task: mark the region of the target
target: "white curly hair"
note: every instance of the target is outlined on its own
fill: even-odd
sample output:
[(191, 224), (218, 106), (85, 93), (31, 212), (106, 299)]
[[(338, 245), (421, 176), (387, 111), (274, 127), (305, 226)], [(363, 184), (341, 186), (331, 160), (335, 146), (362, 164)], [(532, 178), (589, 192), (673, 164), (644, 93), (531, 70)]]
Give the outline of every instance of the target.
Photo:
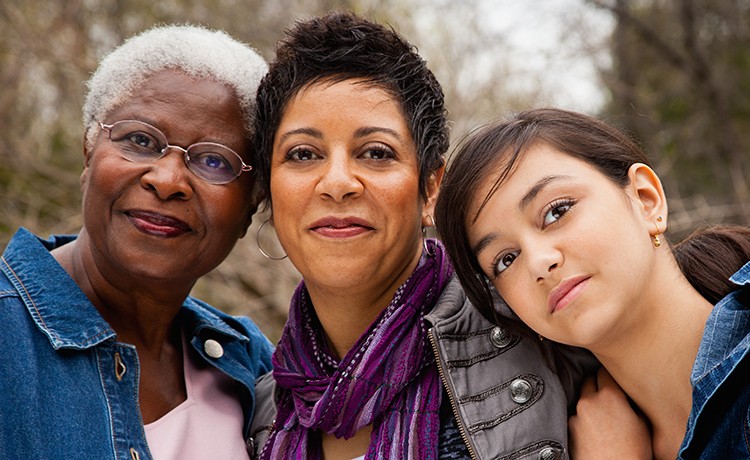
[(86, 135), (85, 140), (88, 149), (93, 148), (98, 132), (98, 124), (111, 111), (126, 101), (141, 82), (149, 76), (161, 70), (172, 69), (181, 70), (194, 77), (207, 77), (227, 85), (234, 90), (239, 99), (247, 139), (252, 136), (257, 87), (269, 66), (255, 49), (229, 36), (225, 32), (188, 24), (159, 26), (152, 28), (130, 38), (102, 59), (98, 67), (87, 82), (87, 92), (83, 108), (83, 122)]

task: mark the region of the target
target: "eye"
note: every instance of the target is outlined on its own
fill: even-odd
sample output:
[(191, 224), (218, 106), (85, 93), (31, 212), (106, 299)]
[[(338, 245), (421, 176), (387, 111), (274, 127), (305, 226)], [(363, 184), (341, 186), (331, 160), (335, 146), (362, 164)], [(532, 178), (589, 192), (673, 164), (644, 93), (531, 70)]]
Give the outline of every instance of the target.
[(121, 141), (126, 142), (130, 144), (134, 147), (156, 151), (160, 151), (160, 147), (155, 137), (147, 133), (140, 131), (135, 131), (127, 134)]
[(512, 252), (508, 252), (502, 253), (497, 257), (493, 263), (492, 271), (494, 278), (498, 276), (507, 269), (508, 269), (518, 256), (520, 251), (514, 251)]
[(377, 145), (375, 146), (367, 147), (365, 151), (363, 152), (362, 157), (366, 159), (379, 160), (384, 160), (396, 158), (394, 152), (389, 148), (383, 145)]
[(195, 166), (204, 169), (233, 169), (231, 163), (224, 157), (220, 154), (212, 153), (202, 153), (194, 158), (191, 156), (191, 163), (194, 163)]
[(557, 201), (551, 204), (548, 209), (543, 218), (543, 228), (544, 228), (556, 222), (561, 218), (571, 209), (574, 204), (571, 200), (560, 200), (562, 201)]
[(287, 160), (303, 162), (313, 160), (319, 158), (318, 155), (308, 148), (304, 147), (296, 147), (289, 151), (286, 157)]

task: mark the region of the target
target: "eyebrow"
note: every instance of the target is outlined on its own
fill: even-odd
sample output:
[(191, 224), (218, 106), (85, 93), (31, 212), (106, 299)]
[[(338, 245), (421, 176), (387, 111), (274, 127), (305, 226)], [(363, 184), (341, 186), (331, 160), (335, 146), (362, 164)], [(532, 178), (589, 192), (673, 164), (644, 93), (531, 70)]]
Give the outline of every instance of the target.
[(311, 128), (300, 128), (288, 131), (281, 135), (279, 139), (279, 143), (285, 141), (288, 137), (299, 134), (303, 134), (320, 139), (323, 137), (322, 133), (318, 130)]
[(483, 237), (471, 248), (474, 255), (478, 257), (481, 252), (495, 240), (499, 237), (499, 232), (491, 232)]
[[(571, 179), (571, 176), (563, 175), (544, 176), (532, 186), (520, 200), (518, 208), (523, 211), (546, 186), (555, 181)], [(490, 232), (481, 238), (477, 243), (472, 246), (472, 251), (476, 256), (500, 236), (500, 232)]]
[[(389, 128), (379, 127), (364, 127), (356, 130), (354, 136), (358, 138), (365, 137), (371, 134), (380, 132), (388, 134), (403, 142), (402, 136), (395, 130)], [(307, 135), (319, 139), (323, 138), (322, 132), (313, 128), (303, 127), (286, 132), (280, 136), (279, 141), (281, 142), (285, 141), (288, 137), (299, 134)]]
[(562, 180), (570, 179), (572, 176), (558, 175), (554, 175), (550, 176), (546, 176), (542, 178), (534, 184), (534, 186), (530, 188), (520, 201), (518, 206), (519, 210), (524, 210), (546, 186), (555, 181)]
[(355, 137), (360, 138), (375, 133), (384, 133), (389, 134), (394, 137), (400, 141), (403, 141), (401, 135), (395, 130), (389, 128), (381, 127), (365, 127), (355, 130)]

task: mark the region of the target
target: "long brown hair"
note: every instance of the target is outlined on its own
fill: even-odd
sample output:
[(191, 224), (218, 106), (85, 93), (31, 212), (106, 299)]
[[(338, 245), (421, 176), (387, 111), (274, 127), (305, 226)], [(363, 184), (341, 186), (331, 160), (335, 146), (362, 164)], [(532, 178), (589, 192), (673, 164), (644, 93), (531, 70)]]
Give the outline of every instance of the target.
[(732, 274), (750, 260), (750, 228), (733, 225), (716, 225), (698, 228), (682, 241), (673, 247), (673, 253), (681, 270), (688, 280), (699, 293), (714, 305), (737, 287), (729, 279)]

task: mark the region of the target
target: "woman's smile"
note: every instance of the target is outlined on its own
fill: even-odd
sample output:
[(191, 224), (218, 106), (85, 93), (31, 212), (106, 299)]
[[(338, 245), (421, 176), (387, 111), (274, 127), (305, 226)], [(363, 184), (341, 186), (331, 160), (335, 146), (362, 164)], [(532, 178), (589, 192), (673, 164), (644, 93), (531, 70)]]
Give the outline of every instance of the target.
[(577, 299), (583, 292), (590, 278), (586, 276), (576, 276), (562, 281), (561, 283), (550, 292), (548, 299), (548, 306), (550, 313), (555, 313), (562, 310)]
[(156, 212), (139, 210), (132, 210), (124, 213), (135, 227), (142, 232), (150, 235), (169, 238), (179, 236), (186, 233), (193, 232), (189, 225), (179, 219)]
[(310, 226), (310, 230), (321, 236), (328, 238), (343, 239), (351, 238), (375, 231), (374, 227), (366, 220), (356, 217), (335, 217), (331, 216), (322, 218), (317, 220)]

